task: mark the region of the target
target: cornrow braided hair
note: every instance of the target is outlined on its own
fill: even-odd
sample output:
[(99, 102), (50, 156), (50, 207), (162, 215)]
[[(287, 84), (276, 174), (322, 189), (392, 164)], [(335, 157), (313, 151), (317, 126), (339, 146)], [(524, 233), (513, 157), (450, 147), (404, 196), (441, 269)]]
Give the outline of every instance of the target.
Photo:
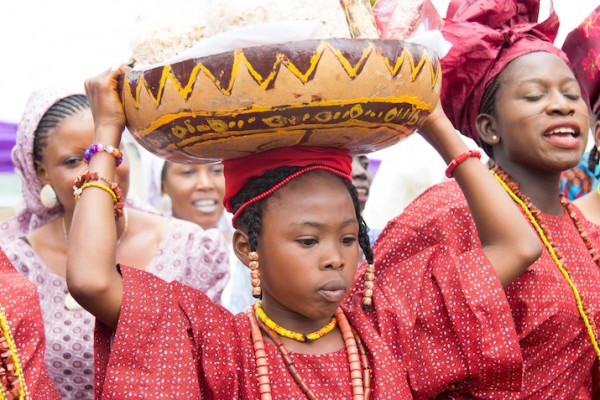
[[(479, 113), (482, 113), (491, 115), (495, 115), (496, 96), (498, 91), (500, 87), (500, 81), (497, 75), (489, 85), (484, 91), (480, 106)], [(493, 151), (492, 146), (482, 141), (481, 142), (481, 147), (486, 153), (489, 157), (493, 159)]]
[[(261, 176), (251, 178), (237, 194), (232, 198), (231, 202), (234, 213), (248, 200), (268, 190), (289, 176), (302, 168), (300, 167), (289, 167), (283, 166), (267, 172)], [(256, 251), (258, 243), (258, 236), (260, 232), (262, 211), (263, 199), (248, 206), (237, 218), (237, 226), (247, 231), (250, 247), (250, 251)], [(373, 253), (370, 246), (370, 242), (368, 234), (368, 228), (360, 212), (360, 205), (356, 188), (347, 180), (335, 175), (342, 181), (349, 192), (352, 199), (359, 225), (358, 241), (368, 263), (373, 264)], [(321, 172), (330, 173), (325, 171), (317, 171)], [(309, 174), (315, 172), (306, 172)]]
[(34, 134), (33, 155), (34, 161), (38, 162), (42, 161), (42, 150), (46, 147), (48, 139), (48, 134), (50, 130), (57, 127), (61, 122), (69, 117), (76, 115), (90, 108), (88, 100), (85, 95), (77, 94), (63, 98), (50, 107), (42, 117), (38, 125)]
[[(598, 148), (595, 144), (590, 151), (588, 159), (588, 168), (593, 174), (595, 170), (596, 171), (598, 164), (599, 166), (600, 160), (600, 151), (599, 153)], [(596, 121), (600, 121), (600, 109), (598, 109), (595, 113), (595, 119)], [(594, 174), (596, 178), (600, 178), (600, 171), (598, 174)]]

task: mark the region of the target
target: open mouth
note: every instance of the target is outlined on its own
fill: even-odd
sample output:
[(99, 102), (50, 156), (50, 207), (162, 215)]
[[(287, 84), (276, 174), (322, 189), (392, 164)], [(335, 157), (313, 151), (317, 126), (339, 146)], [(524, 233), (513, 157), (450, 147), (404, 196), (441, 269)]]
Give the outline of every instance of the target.
[(368, 199), (369, 193), (368, 187), (356, 186), (356, 190), (358, 195), (359, 201), (364, 202)]
[(193, 202), (192, 204), (194, 208), (203, 213), (212, 213), (216, 211), (218, 206), (218, 204), (217, 200), (213, 199), (201, 199), (203, 200), (198, 200)]
[(567, 123), (556, 124), (548, 129), (544, 134), (544, 138), (551, 144), (556, 147), (566, 149), (575, 149), (579, 147), (581, 143), (581, 131), (577, 123)]
[(571, 127), (560, 127), (553, 129), (545, 133), (544, 132), (544, 136), (563, 136), (568, 137), (577, 138), (580, 136), (580, 132), (577, 130)]

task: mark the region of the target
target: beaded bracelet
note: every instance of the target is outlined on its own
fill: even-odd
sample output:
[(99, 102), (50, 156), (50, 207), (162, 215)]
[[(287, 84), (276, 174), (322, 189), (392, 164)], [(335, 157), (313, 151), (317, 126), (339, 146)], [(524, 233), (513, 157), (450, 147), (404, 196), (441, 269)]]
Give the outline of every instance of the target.
[(445, 172), (446, 177), (452, 178), (454, 171), (458, 165), (466, 160), (471, 157), (481, 158), (481, 153), (476, 150), (468, 150), (458, 156), (449, 163)]
[(99, 188), (105, 191), (109, 194), (111, 195), (115, 204), (117, 203), (117, 198), (115, 192), (107, 186), (106, 185), (95, 182), (88, 182), (83, 185), (80, 189), (81, 193), (82, 191), (90, 187), (94, 187)]
[[(86, 171), (85, 173), (76, 178), (73, 188), (75, 201), (79, 199), (84, 189), (91, 187), (96, 187), (105, 191), (111, 195), (115, 204), (114, 211), (116, 221), (123, 215), (124, 200), (122, 192), (120, 188), (116, 182), (113, 182), (108, 179), (103, 177), (99, 177), (97, 173), (95, 172)], [(108, 185), (101, 184), (93, 181), (97, 181), (99, 180), (103, 181)]]
[(115, 157), (116, 161), (117, 168), (122, 163), (123, 159), (123, 155), (119, 149), (111, 145), (93, 144), (85, 150), (84, 155), (84, 159), (86, 163), (89, 163), (93, 155), (99, 152), (105, 152), (110, 154)]

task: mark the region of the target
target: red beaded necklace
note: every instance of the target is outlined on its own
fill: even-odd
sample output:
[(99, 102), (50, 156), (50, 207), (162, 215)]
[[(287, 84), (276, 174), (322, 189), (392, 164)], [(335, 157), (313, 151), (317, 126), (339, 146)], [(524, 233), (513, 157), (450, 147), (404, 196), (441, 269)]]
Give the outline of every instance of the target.
[[(254, 307), (250, 307), (247, 313), (251, 326), (251, 334), (255, 355), (261, 400), (268, 400), (272, 399), (266, 352), (261, 330), (265, 332), (277, 347), (290, 373), (309, 400), (316, 400), (316, 396), (304, 381), (294, 364), (293, 360), (276, 332), (257, 319)], [(349, 323), (342, 310), (338, 308), (335, 315), (345, 343), (349, 360), (353, 394), (352, 400), (368, 400), (371, 393), (371, 376), (365, 348), (359, 336)]]
[[(579, 313), (587, 331), (590, 341), (598, 359), (600, 360), (600, 346), (598, 343), (597, 328), (593, 319), (568, 270), (562, 262), (563, 258), (558, 250), (552, 243), (550, 234), (545, 227), (541, 216), (541, 212), (525, 195), (520, 192), (518, 184), (510, 180), (510, 177), (498, 167), (493, 168), (494, 175), (513, 200), (518, 203), (527, 215), (556, 265), (567, 282), (573, 293)], [(600, 257), (583, 226), (571, 203), (561, 193), (560, 198), (561, 204), (565, 209), (573, 222), (588, 250), (592, 259), (599, 268), (600, 266)]]
[(8, 322), (5, 317), (4, 310), (0, 306), (0, 400), (24, 399), (28, 399), (22, 368), (18, 357), (16, 345), (12, 336)]

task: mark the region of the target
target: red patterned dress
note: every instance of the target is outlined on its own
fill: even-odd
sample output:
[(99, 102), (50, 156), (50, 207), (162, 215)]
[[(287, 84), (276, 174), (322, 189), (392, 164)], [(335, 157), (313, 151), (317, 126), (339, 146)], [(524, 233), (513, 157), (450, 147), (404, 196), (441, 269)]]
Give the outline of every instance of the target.
[[(497, 303), (487, 302), (491, 295), (485, 284), (477, 288), (474, 282), (466, 282), (457, 275), (455, 284), (473, 288), (464, 303), (451, 310), (445, 310), (452, 301), (440, 302), (428, 295), (428, 287), (440, 285), (436, 277), (425, 272), (431, 267), (425, 262), (412, 262), (413, 269), (400, 276), (398, 284), (405, 293), (407, 317), (400, 330), (413, 331), (426, 326), (431, 328), (407, 342), (404, 335), (384, 329), (378, 330), (404, 360), (413, 395), (417, 398), (431, 398), (444, 389), (431, 381), (446, 380), (449, 385), (448, 393), (483, 398), (516, 398), (589, 399), (593, 397), (592, 381), (599, 377), (596, 356), (586, 329), (577, 309), (573, 293), (545, 248), (541, 257), (505, 290), (505, 296), (494, 293)], [(387, 265), (407, 265), (407, 260), (422, 258), (422, 254), (437, 243), (459, 253), (471, 252), (481, 248), (474, 223), (464, 197), (457, 184), (453, 181), (434, 186), (418, 198), (399, 216), (391, 221), (379, 237), (374, 249), (377, 268)], [(563, 256), (563, 261), (596, 324), (600, 323), (600, 272), (570, 217), (566, 213), (562, 216), (540, 215), (554, 245)], [(477, 298), (487, 307), (498, 307), (508, 310), (500, 319), (482, 309), (481, 322), (488, 321), (508, 337), (517, 336), (519, 348), (499, 347), (498, 343), (489, 342), (484, 331), (477, 329), (470, 332), (470, 340), (462, 341), (460, 351), (466, 355), (478, 353), (482, 347), (489, 352), (472, 358), (473, 364), (455, 365), (438, 351), (441, 343), (449, 343), (448, 349), (454, 341), (451, 329), (441, 330), (434, 325), (448, 316), (448, 328), (470, 323), (464, 316), (471, 314)], [(594, 238), (596, 229), (575, 209), (586, 231)], [(495, 362), (507, 362), (514, 359), (514, 369), (492, 368)], [(439, 366), (434, 379), (422, 368), (424, 364)], [(520, 373), (517, 361), (521, 356), (524, 370)], [(487, 275), (479, 274), (480, 278), (471, 277), (476, 281)], [(488, 382), (483, 386), (478, 385), (480, 381)]]
[(10, 331), (10, 335), (17, 349), (17, 361), (20, 365), (25, 383), (25, 389), (22, 393), (28, 399), (38, 399), (47, 400), (60, 399), (58, 392), (49, 377), (43, 361), (45, 348), (44, 329), (39, 302), (38, 294), (35, 285), (18, 273), (9, 261), (4, 252), (0, 248), (0, 303), (2, 314), (2, 325), (7, 324)]
[[(372, 399), (410, 399), (412, 395), (403, 364), (413, 365), (420, 353), (420, 385), (425, 377), (438, 388), (446, 386), (447, 381), (438, 382), (442, 372), (455, 368), (456, 376), (443, 378), (449, 381), (462, 378), (467, 369), (474, 373), (473, 383), (482, 386), (492, 384), (502, 389), (501, 377), (515, 375), (520, 377), (522, 366), (515, 330), (497, 328), (512, 325), (508, 303), (490, 265), (479, 248), (460, 255), (447, 246), (433, 246), (400, 265), (384, 262), (378, 266), (374, 304), (370, 310), (363, 311), (361, 307), (363, 280), (361, 276), (341, 306), (365, 345), (372, 374)], [(113, 332), (100, 325), (96, 329), (96, 399), (149, 398), (258, 399), (260, 395), (249, 322), (245, 314), (233, 315), (222, 307), (214, 304), (201, 292), (176, 282), (167, 283), (154, 276), (132, 268), (122, 267), (124, 296), (117, 329)], [(297, 370), (319, 399), (352, 399), (349, 364), (346, 349), (327, 354), (292, 354)], [(303, 399), (307, 398), (292, 377), (275, 347), (265, 340), (273, 399)], [(406, 289), (406, 280), (422, 283), (419, 290)]]

